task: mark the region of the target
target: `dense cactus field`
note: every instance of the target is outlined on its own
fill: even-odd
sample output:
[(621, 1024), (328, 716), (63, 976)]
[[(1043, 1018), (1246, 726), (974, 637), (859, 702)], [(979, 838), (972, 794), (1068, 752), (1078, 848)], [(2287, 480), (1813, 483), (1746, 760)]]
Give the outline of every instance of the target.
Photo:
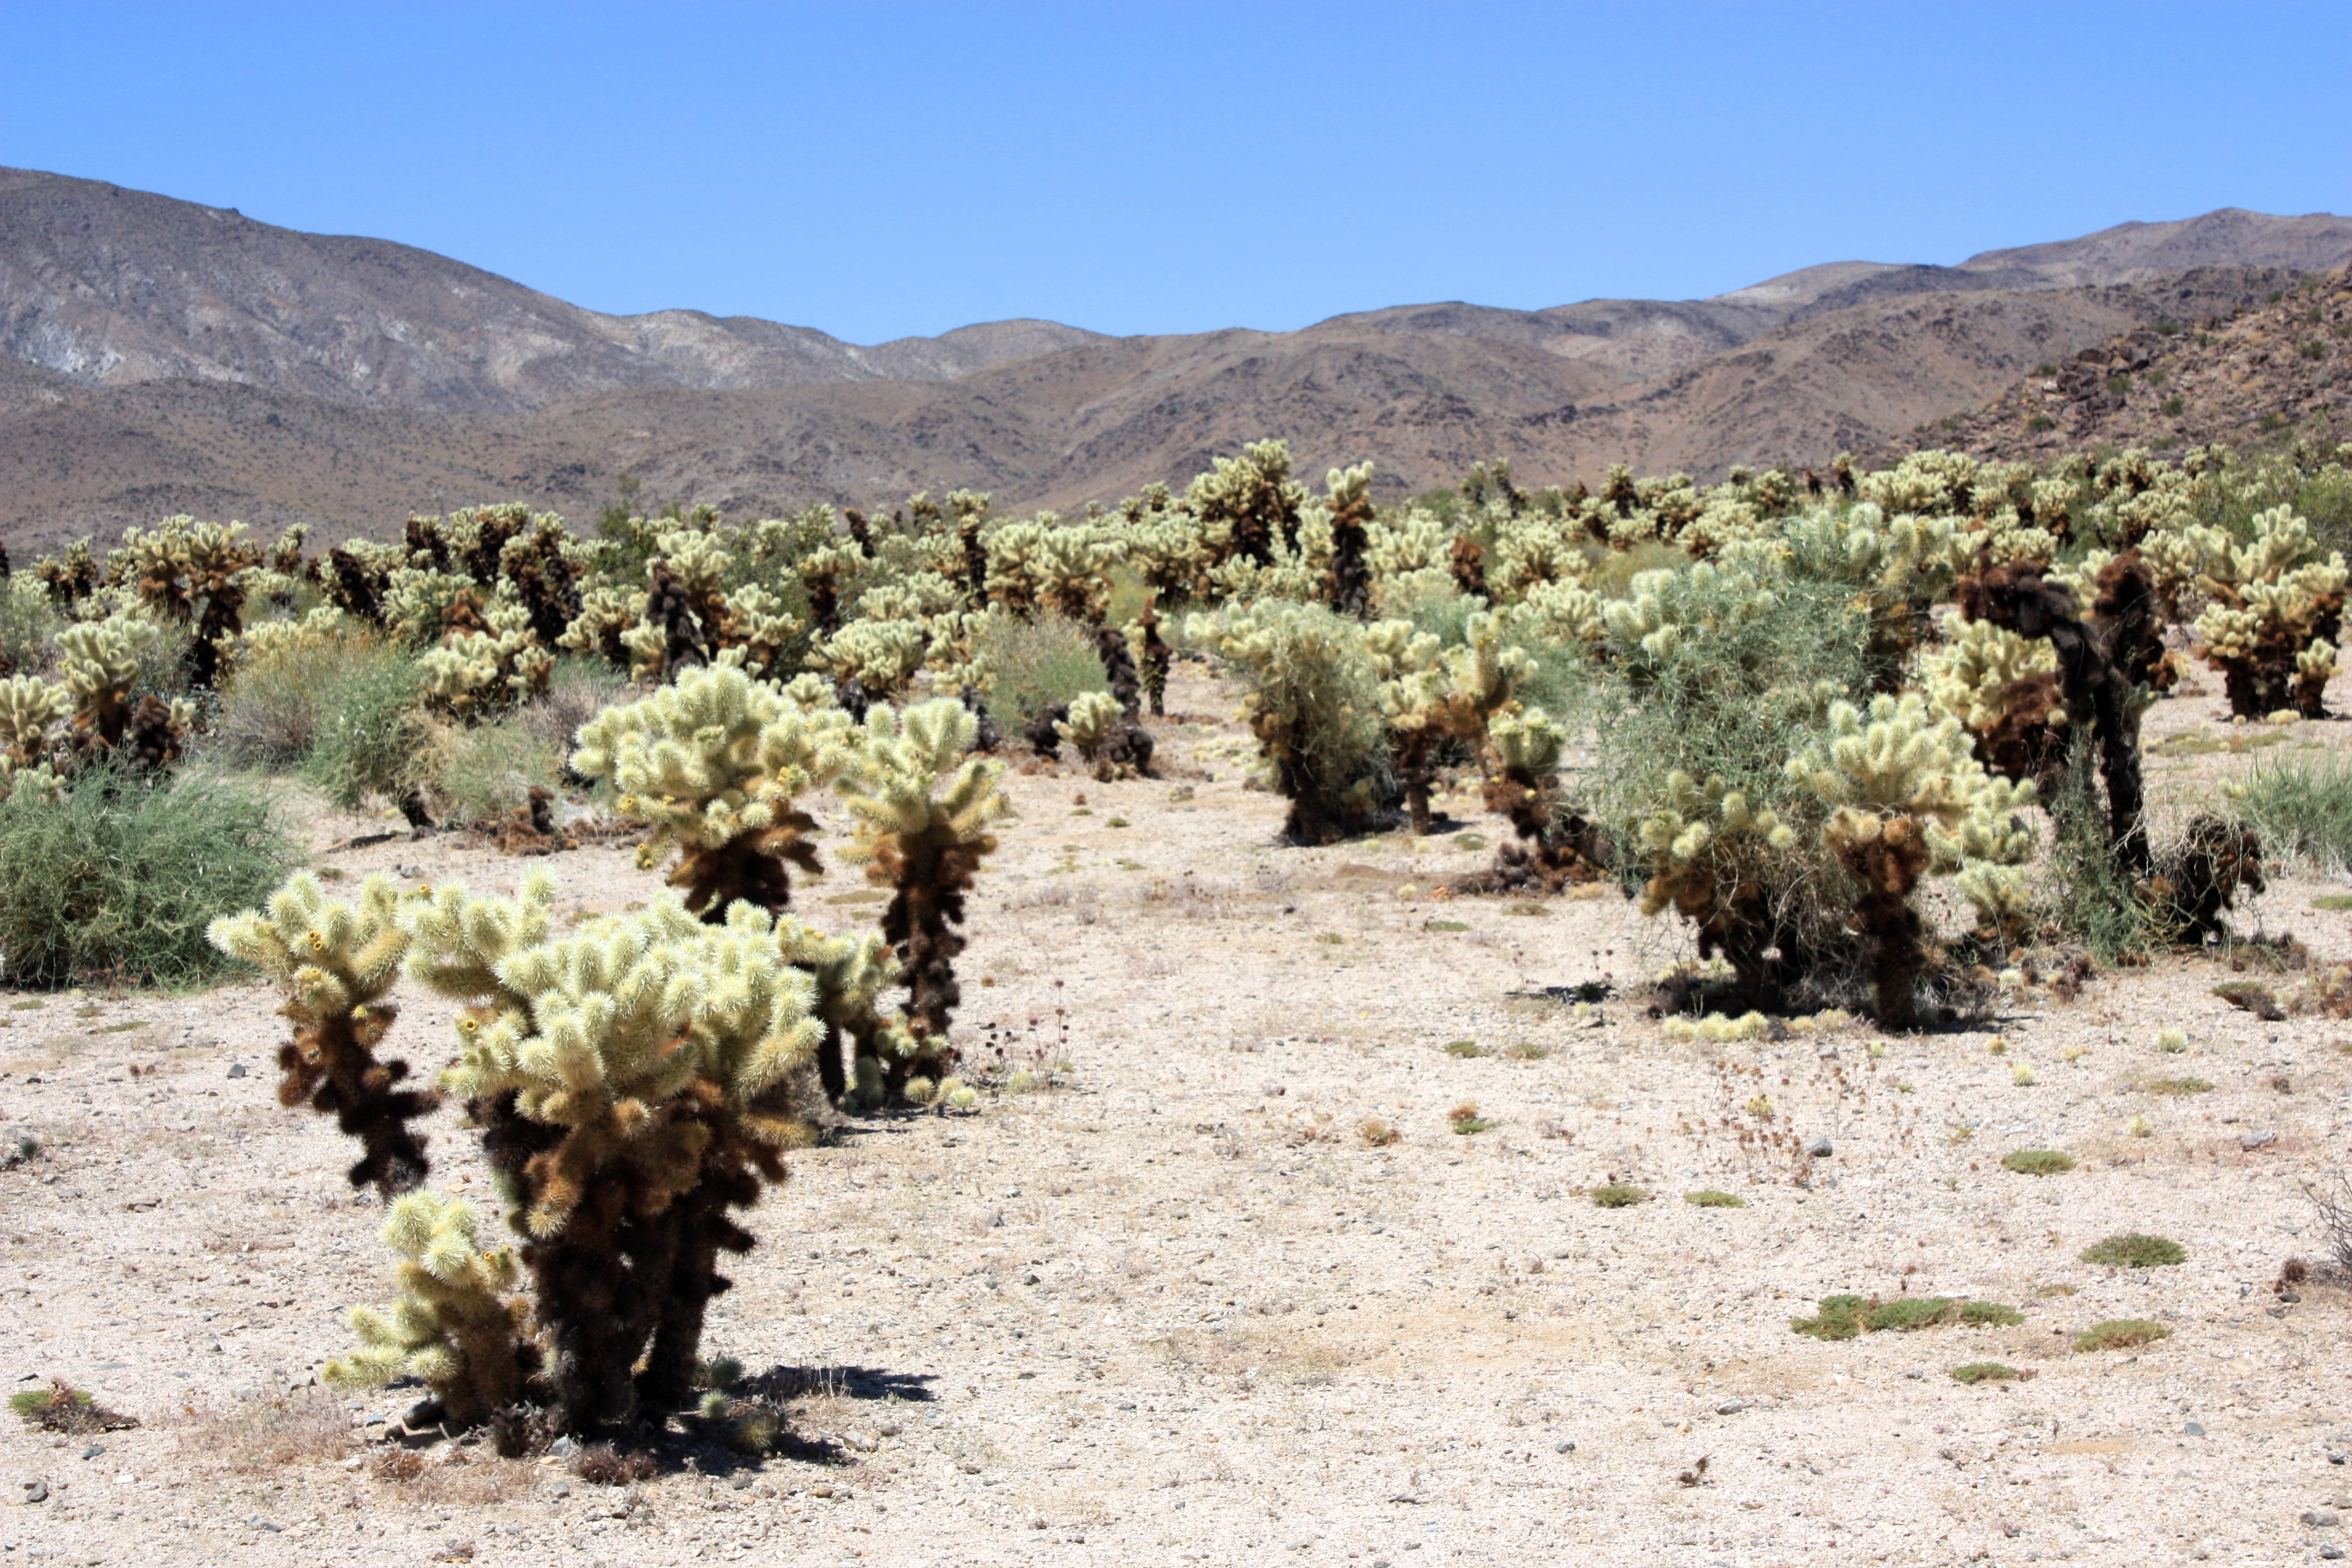
[[(2128, 1559), (2284, 1545), (2326, 1489), (2324, 1370), (2352, 1234), (2331, 1233), (2338, 1039), (2352, 1011), (2340, 896), (2352, 812), (2328, 710), (2352, 531), (2352, 452), (2105, 454), (2032, 468), (1923, 452), (1887, 468), (1607, 479), (1596, 491), (1521, 490), (1499, 464), (1406, 504), (1374, 508), (1364, 466), (1304, 483), (1275, 441), (1082, 518), (997, 516), (985, 495), (744, 522), (684, 508), (593, 525), (487, 506), (323, 551), (180, 517), (0, 579), (0, 843), (47, 900), (0, 890), (13, 1011), (0, 1049), (23, 1394), (10, 1450), (37, 1490), (0, 1542), (98, 1556), (173, 1538), (259, 1560), (365, 1550), (593, 1562), (829, 1546), (908, 1562), (1232, 1554), (1535, 1558), (1632, 1530), (1747, 1562), (1839, 1551)], [(207, 793), (250, 800), (234, 877), (145, 910), (89, 835)], [(2204, 1454), (2279, 1440), (2259, 1529), (2200, 1457), (2159, 1523), (2133, 1500), (2190, 1419)], [(2179, 1237), (2185, 1262), (2095, 1262), (2103, 1236)]]

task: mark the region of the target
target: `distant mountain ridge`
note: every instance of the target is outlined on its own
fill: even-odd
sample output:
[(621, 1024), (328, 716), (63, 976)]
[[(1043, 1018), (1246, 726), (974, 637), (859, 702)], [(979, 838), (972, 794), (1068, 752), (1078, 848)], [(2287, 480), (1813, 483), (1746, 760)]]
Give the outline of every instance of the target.
[(90, 386), (179, 378), (241, 384), (343, 401), (445, 412), (517, 409), (629, 385), (771, 386), (843, 381), (950, 379), (1003, 360), (1071, 346), (1100, 335), (1047, 321), (1004, 321), (861, 348), (810, 328), (679, 309), (618, 317), (585, 310), (437, 254), (378, 239), (310, 235), (257, 222), (236, 213), (93, 182), (0, 168), (0, 352)]
[(623, 317), (590, 311), (460, 262), (389, 241), (300, 234), (197, 204), (32, 171), (0, 170), (0, 536), (15, 548), (185, 510), (265, 525), (307, 518), (329, 531), (394, 531), (408, 512), (504, 498), (579, 513), (608, 500), (624, 470), (660, 495), (769, 513), (816, 500), (885, 505), (914, 489), (982, 488), (1008, 506), (1071, 508), (1191, 474), (1259, 435), (1290, 438), (1302, 470), (1370, 458), (1384, 495), (1448, 481), (1477, 458), (1507, 457), (1529, 483), (1597, 478), (1612, 461), (1709, 474), (1735, 462), (1816, 461), (1983, 402), (2034, 365), (2154, 322), (2231, 313), (2304, 273), (2352, 261), (2352, 219), (2221, 212), (1978, 255), (1954, 267), (1830, 262), (1699, 301), (1591, 300), (1534, 311), (1442, 302), (1346, 313), (1291, 333), (1248, 331), (1116, 338), (1045, 321), (1003, 321), (863, 347), (807, 327), (681, 310)]

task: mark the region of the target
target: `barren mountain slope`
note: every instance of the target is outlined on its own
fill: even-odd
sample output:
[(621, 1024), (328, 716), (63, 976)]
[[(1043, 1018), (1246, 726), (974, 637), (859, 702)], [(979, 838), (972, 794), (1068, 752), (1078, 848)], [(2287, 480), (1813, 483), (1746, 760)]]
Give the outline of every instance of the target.
[(455, 412), (523, 407), (619, 386), (673, 384), (723, 386), (947, 376), (1094, 336), (1050, 322), (1000, 323), (860, 349), (808, 328), (678, 310), (623, 318), (584, 310), (445, 257), (378, 239), (310, 235), (251, 221), (236, 212), (25, 169), (0, 169), (0, 353), (47, 367), (89, 387), (172, 378), (246, 383), (341, 402)]
[(1911, 295), (1799, 321), (1662, 383), (1627, 385), (1604, 366), (1501, 335), (1388, 331), (1353, 318), (1289, 335), (1237, 331), (1185, 338), (1107, 340), (938, 383), (877, 382), (718, 391), (656, 386), (610, 392), (546, 408), (469, 418), (353, 408), (239, 386), (175, 382), (72, 394), (43, 408), (0, 418), (0, 535), (17, 552), (180, 510), (269, 524), (311, 516), (331, 534), (392, 531), (408, 513), (503, 497), (583, 516), (611, 497), (622, 472), (636, 475), (653, 496), (709, 501), (734, 515), (771, 515), (819, 500), (887, 505), (914, 489), (985, 489), (1008, 506), (1076, 510), (1160, 480), (1180, 485), (1218, 455), (1270, 432), (1289, 437), (1301, 472), (1373, 458), (1387, 497), (1448, 481), (1480, 458), (1508, 457), (1527, 482), (1597, 481), (1612, 462), (1712, 475), (1734, 461), (1820, 463), (1839, 449), (1879, 447), (1949, 409), (1969, 407), (2030, 368), (2150, 322), (2222, 313), (2289, 281), (2284, 275), (2211, 269), (2163, 286)]
[(2300, 439), (2327, 447), (2352, 437), (2352, 268), (2317, 279), (2198, 329), (2164, 332), (2144, 328), (2080, 351), (2050, 376), (2030, 376), (1950, 427), (1915, 431), (1911, 445), (1947, 445), (1990, 457), (2027, 460), (2074, 449), (2135, 446), (2162, 451), (2218, 442), (2241, 447)]
[(1072, 509), (1160, 480), (1181, 484), (1215, 456), (1269, 433), (1289, 438), (1302, 472), (1371, 458), (1386, 497), (1447, 481), (1481, 457), (1507, 456), (1534, 483), (1595, 479), (1613, 462), (1714, 475), (1734, 462), (1821, 462), (1841, 448), (1886, 446), (1917, 425), (1979, 404), (2027, 370), (2155, 321), (2228, 312), (2287, 279), (2218, 269), (2126, 286), (2116, 280), (2212, 258), (2277, 267), (2352, 253), (2352, 220), (2223, 212), (1978, 257), (1956, 268), (1827, 263), (1704, 301), (1594, 300), (1538, 311), (1435, 303), (1341, 315), (1304, 330), (1111, 339), (1045, 321), (1004, 321), (860, 348), (809, 329), (679, 310), (603, 317), (445, 258), (382, 241), (300, 235), (213, 208), (60, 176), (0, 169), (0, 537), (19, 551), (184, 510), (268, 526), (305, 517), (329, 533), (394, 531), (408, 512), (503, 497), (580, 515), (609, 500), (625, 471), (658, 495), (766, 514), (819, 500), (886, 504), (916, 489), (984, 488), (1006, 506)]
[(1591, 410), (1567, 427), (1555, 457), (1583, 475), (1621, 458), (1641, 469), (1687, 469), (1709, 476), (1734, 463), (1818, 463), (1842, 449), (1864, 449), (1884, 442), (1883, 432), (1916, 426), (1979, 400), (1985, 389), (2045, 363), (2064, 359), (2090, 342), (2161, 320), (2191, 321), (2240, 307), (2293, 281), (2288, 273), (2206, 268), (2161, 283), (2063, 289), (1919, 294), (1873, 301), (1793, 323), (1612, 408)]
[(2323, 214), (2285, 216), (2223, 207), (2193, 218), (2167, 222), (2127, 222), (2075, 239), (1985, 251), (1959, 264), (1962, 269), (1986, 273), (2033, 272), (2053, 285), (2140, 281), (2200, 267), (2237, 265), (2281, 268), (2304, 272), (2330, 270), (2352, 263), (2352, 218)]

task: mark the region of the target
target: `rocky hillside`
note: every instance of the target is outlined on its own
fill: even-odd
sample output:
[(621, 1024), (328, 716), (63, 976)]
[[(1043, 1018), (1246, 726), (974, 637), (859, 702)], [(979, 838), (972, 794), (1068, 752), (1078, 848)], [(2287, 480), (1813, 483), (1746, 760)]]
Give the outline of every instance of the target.
[(1340, 315), (1304, 330), (1111, 338), (1048, 321), (997, 322), (866, 347), (785, 323), (681, 311), (603, 316), (443, 257), (380, 240), (298, 234), (219, 209), (61, 176), (0, 169), (0, 539), (17, 551), (183, 511), (268, 526), (309, 519), (329, 533), (394, 531), (408, 513), (503, 498), (580, 515), (610, 500), (624, 472), (658, 496), (767, 514), (818, 500), (887, 505), (916, 489), (982, 488), (1010, 507), (1073, 508), (1200, 472), (1213, 456), (1270, 433), (1288, 437), (1304, 471), (1370, 458), (1385, 497), (1450, 481), (1475, 460), (1502, 456), (1531, 483), (1595, 480), (1615, 461), (1713, 477), (1733, 463), (1818, 462), (1840, 448), (1882, 447), (1952, 410), (1976, 407), (2033, 369), (2158, 322), (2231, 315), (2315, 267), (2352, 260), (2352, 220), (2223, 212), (1971, 258), (1955, 267), (1832, 262), (1701, 301), (1593, 300), (1534, 311), (1443, 302)]
[(2047, 363), (1977, 412), (1913, 432), (1912, 445), (1953, 447), (1987, 456), (2032, 460), (2085, 447), (2140, 447), (2159, 452), (2219, 442), (2242, 448), (2299, 440), (2325, 447), (2352, 440), (2352, 270), (2336, 270), (2266, 291), (2261, 300), (2232, 312), (2198, 316), (2183, 312), (2084, 348), (2061, 363)]
[(595, 313), (429, 251), (376, 239), (306, 234), (254, 221), (235, 211), (33, 171), (0, 168), (0, 353), (92, 388), (175, 379), (241, 384), (344, 403), (436, 412), (511, 410), (623, 387), (677, 385), (708, 388), (950, 378), (1011, 359), (1065, 348), (1097, 335), (1047, 321), (1003, 321), (863, 348), (803, 327), (680, 310), (623, 317)]

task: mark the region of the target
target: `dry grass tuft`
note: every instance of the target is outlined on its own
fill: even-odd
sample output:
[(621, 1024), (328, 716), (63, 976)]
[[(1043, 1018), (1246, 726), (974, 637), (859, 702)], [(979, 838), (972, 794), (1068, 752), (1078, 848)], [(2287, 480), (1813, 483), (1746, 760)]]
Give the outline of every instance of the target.
[(350, 1456), (362, 1442), (342, 1401), (323, 1388), (310, 1388), (294, 1394), (243, 1402), (226, 1410), (200, 1414), (183, 1436), (183, 1443), (195, 1454), (241, 1472), (265, 1472), (298, 1465), (328, 1463)]

